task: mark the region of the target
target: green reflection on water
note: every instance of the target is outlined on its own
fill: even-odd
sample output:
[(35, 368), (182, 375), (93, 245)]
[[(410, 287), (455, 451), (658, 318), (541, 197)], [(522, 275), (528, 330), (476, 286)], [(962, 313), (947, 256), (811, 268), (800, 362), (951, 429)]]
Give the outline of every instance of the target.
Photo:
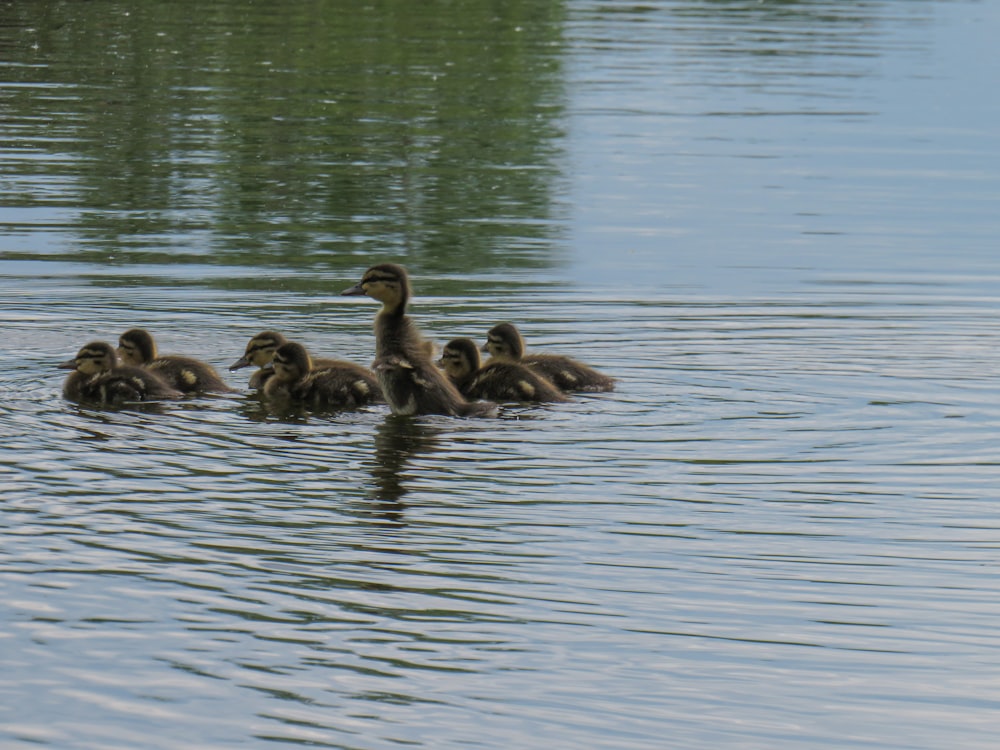
[(554, 202), (560, 168), (564, 4), (541, 0), (437, 2), (321, 2), (246, 3), (37, 2), (6, 5), (0, 28), (0, 50), (9, 63), (0, 68), (0, 150), (11, 156), (0, 161), (0, 258), (39, 257), (105, 262), (356, 266), (372, 255), (402, 258), (424, 270), (546, 266), (558, 224)]

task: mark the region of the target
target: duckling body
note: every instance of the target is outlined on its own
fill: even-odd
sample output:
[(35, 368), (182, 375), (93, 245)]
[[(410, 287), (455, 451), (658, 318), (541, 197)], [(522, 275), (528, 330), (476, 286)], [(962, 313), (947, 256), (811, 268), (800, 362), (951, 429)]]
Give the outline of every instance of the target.
[(60, 364), (58, 368), (73, 370), (64, 381), (63, 394), (66, 399), (81, 402), (95, 402), (108, 405), (120, 403), (180, 398), (183, 394), (169, 385), (154, 373), (142, 368), (120, 364), (114, 348), (106, 342), (91, 342), (80, 349), (74, 358)]
[(124, 364), (144, 368), (154, 373), (174, 388), (186, 394), (211, 392), (224, 393), (233, 391), (210, 365), (193, 358), (174, 355), (159, 356), (153, 336), (145, 330), (138, 327), (127, 331), (120, 336), (118, 352)]
[(396, 264), (379, 264), (368, 269), (358, 284), (344, 291), (342, 295), (366, 295), (381, 302), (382, 306), (375, 319), (376, 356), (372, 366), (385, 398), (394, 414), (402, 415), (437, 414), (456, 416), (488, 416), (496, 413), (496, 404), (480, 402), (468, 402), (451, 382), (432, 362), (432, 350), (405, 311), (411, 294), (407, 270)]
[(300, 402), (312, 408), (351, 408), (382, 400), (378, 382), (372, 373), (359, 365), (341, 362), (334, 369), (316, 369), (306, 348), (296, 342), (286, 342), (275, 350), (273, 358), (273, 375), (266, 380), (262, 392), (266, 399), (285, 399)]
[(482, 366), (478, 347), (471, 339), (461, 338), (450, 341), (444, 348), (439, 363), (462, 394), (468, 398), (483, 399), (500, 402), (562, 402), (567, 400), (560, 390), (543, 376), (518, 363), (502, 361), (492, 361)]
[(568, 356), (547, 354), (525, 354), (523, 338), (516, 327), (509, 323), (502, 323), (495, 326), (488, 332), (487, 341), (484, 350), (491, 354), (491, 361), (519, 363), (542, 375), (563, 391), (568, 392), (576, 391), (601, 392), (614, 390), (615, 380), (591, 367)]
[[(258, 368), (250, 377), (248, 383), (249, 388), (261, 390), (266, 382), (275, 373), (271, 365), (277, 349), (288, 342), (283, 335), (275, 331), (264, 331), (251, 338), (247, 345), (243, 356), (229, 366), (229, 370), (233, 371), (256, 364)], [(354, 363), (342, 360), (323, 358), (315, 358), (311, 360), (313, 370), (325, 370), (343, 367), (350, 370), (361, 367)]]

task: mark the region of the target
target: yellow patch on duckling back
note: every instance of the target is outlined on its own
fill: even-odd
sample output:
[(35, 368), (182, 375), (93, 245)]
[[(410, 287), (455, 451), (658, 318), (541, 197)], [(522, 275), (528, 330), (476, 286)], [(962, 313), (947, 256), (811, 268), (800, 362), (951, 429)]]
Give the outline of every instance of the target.
[(180, 374), (180, 378), (189, 386), (193, 386), (197, 384), (198, 380), (198, 375), (190, 369), (183, 369)]
[(518, 385), (520, 389), (522, 395), (528, 398), (533, 398), (535, 393), (535, 389), (533, 385), (526, 380), (519, 380)]

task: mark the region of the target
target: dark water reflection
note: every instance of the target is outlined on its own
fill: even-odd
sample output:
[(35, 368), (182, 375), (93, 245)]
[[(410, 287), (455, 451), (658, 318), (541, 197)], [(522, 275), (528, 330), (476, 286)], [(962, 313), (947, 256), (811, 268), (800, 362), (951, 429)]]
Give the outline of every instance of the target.
[[(5, 748), (331, 747), (514, 748), (993, 748), (998, 703), (996, 509), (1000, 258), (995, 252), (1000, 117), (989, 66), (1000, 17), (993, 4), (971, 2), (482, 2), (41, 2), (0, 4), (0, 583), (5, 625), (0, 634), (0, 744)], [(254, 333), (275, 327), (319, 355), (371, 360), (374, 302), (337, 296), (373, 259), (404, 261), (415, 274), (415, 317), (438, 344), (513, 319), (536, 349), (574, 354), (619, 378), (619, 390), (555, 405), (506, 407), (499, 419), (393, 418), (382, 405), (344, 413), (274, 412), (247, 393), (107, 411), (64, 403), (54, 366), (86, 342), (141, 325), (155, 332), (162, 350), (205, 358), (224, 372)], [(224, 375), (242, 388), (246, 371)]]
[[(560, 70), (562, 3), (458, 3), (436, 10), (417, 4), (292, 3), (248, 9), (243, 2), (152, 4), (108, 1), (99, 12), (82, 3), (9, 4), (5, 37), (19, 62), (7, 66), (2, 121), (13, 160), (6, 161), (3, 201), (12, 210), (7, 230), (72, 232), (71, 248), (52, 237), (50, 248), (30, 255), (102, 262), (184, 262), (267, 265), (350, 264), (375, 241), (383, 252), (405, 254), (439, 269), (538, 264), (537, 246), (553, 236), (551, 209), (563, 97)], [(514, 238), (505, 227), (519, 226)]]
[(369, 466), (372, 488), (371, 495), (379, 504), (379, 513), (384, 515), (386, 520), (400, 522), (403, 508), (400, 501), (407, 491), (405, 486), (407, 466), (414, 456), (432, 451), (436, 445), (436, 431), (418, 420), (389, 414), (376, 429), (374, 440), (374, 456)]

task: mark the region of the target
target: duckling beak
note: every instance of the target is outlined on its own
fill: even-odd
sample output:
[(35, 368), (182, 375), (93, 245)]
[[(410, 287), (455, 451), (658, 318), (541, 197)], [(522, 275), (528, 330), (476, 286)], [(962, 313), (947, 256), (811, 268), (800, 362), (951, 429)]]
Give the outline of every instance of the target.
[(489, 353), (489, 346), (488, 342), (484, 343), (480, 350), (481, 353)]
[(367, 294), (363, 287), (363, 282), (360, 282), (355, 285), (341, 292), (341, 296), (362, 296)]
[(228, 367), (229, 371), (234, 371), (252, 365), (248, 358), (245, 355)]
[(75, 357), (59, 364), (55, 366), (58, 369), (75, 370), (77, 365)]

